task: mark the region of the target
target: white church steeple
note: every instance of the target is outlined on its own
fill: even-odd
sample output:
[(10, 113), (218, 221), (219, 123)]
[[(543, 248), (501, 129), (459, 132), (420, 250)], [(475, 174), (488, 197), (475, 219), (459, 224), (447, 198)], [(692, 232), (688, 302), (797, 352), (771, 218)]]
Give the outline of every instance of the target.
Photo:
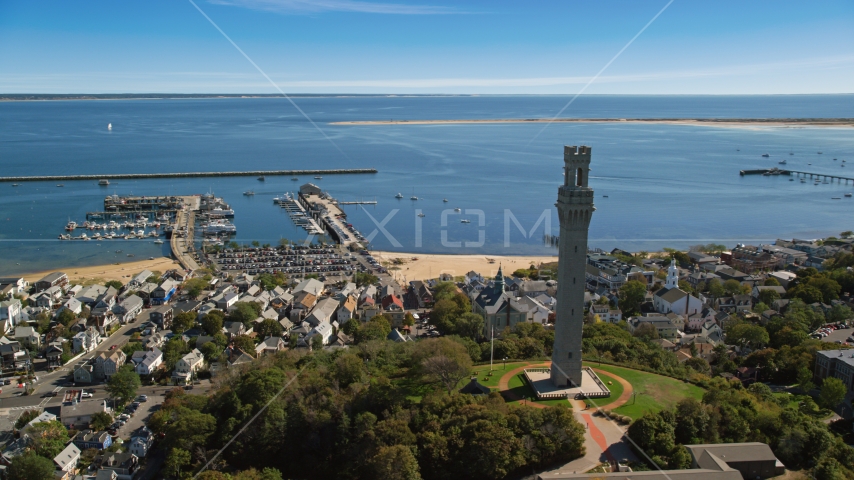
[(671, 259), (671, 264), (668, 270), (665, 287), (666, 289), (678, 288), (679, 271), (676, 266), (675, 259)]

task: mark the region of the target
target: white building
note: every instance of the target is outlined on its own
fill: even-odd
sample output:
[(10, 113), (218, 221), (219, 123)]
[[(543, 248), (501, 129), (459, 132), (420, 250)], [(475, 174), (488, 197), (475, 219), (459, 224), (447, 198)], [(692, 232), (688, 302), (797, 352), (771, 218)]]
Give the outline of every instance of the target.
[(9, 328), (17, 325), (21, 322), (22, 306), (20, 300), (15, 299), (0, 302), (0, 321), (6, 320)]
[(189, 384), (192, 380), (195, 374), (204, 365), (204, 357), (198, 349), (194, 349), (189, 353), (185, 355), (176, 362), (172, 377), (176, 385), (180, 384), (185, 385)]
[(679, 272), (673, 259), (669, 268), (665, 286), (654, 293), (653, 298), (653, 303), (657, 312), (665, 314), (670, 313), (686, 316), (695, 314), (703, 310), (703, 302), (699, 299), (682, 290), (678, 286)]
[(90, 326), (85, 330), (76, 334), (73, 338), (72, 348), (75, 353), (88, 352), (97, 347), (101, 340), (101, 336), (97, 329)]

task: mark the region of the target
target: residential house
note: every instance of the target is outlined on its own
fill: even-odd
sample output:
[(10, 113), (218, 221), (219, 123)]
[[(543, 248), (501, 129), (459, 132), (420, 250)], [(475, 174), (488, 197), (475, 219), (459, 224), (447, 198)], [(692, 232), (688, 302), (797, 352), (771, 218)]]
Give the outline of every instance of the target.
[(310, 310), (314, 307), (317, 302), (317, 297), (311, 293), (306, 291), (302, 291), (294, 295), (294, 299), (292, 303), (290, 318), (293, 320), (300, 320), (306, 316)]
[(405, 318), (405, 312), (402, 300), (398, 297), (393, 295), (388, 295), (382, 298), (381, 303), (382, 308), (385, 313), (392, 318), (392, 327), (396, 328), (402, 326)]
[(396, 328), (394, 328), (387, 337), (387, 339), (398, 343), (402, 343), (412, 341), (411, 337), (402, 333)]
[(193, 349), (191, 352), (185, 355), (176, 362), (172, 377), (175, 385), (186, 385), (191, 383), (196, 373), (204, 365), (204, 357), (198, 349)]
[(48, 368), (56, 368), (62, 366), (62, 362), (61, 358), (63, 353), (62, 342), (53, 342), (49, 344), (45, 351), (45, 357), (48, 364)]
[(226, 321), (223, 327), (223, 332), (229, 340), (237, 336), (243, 335), (247, 333), (245, 326), (242, 322)]
[(81, 303), (90, 307), (95, 307), (99, 299), (103, 294), (107, 292), (108, 288), (102, 285), (95, 284), (82, 288), (74, 297)]
[(96, 380), (103, 381), (109, 380), (114, 374), (118, 372), (119, 368), (126, 363), (126, 355), (122, 350), (118, 349), (108, 354), (103, 352), (94, 358), (94, 376)]
[(152, 276), (152, 272), (148, 270), (144, 270), (134, 277), (127, 285), (128, 289), (136, 289), (140, 287)]
[(410, 281), (410, 291), (417, 297), (418, 303), (418, 308), (424, 308), (432, 306), (434, 302), (434, 299), (432, 291), (428, 286), (428, 285), (421, 281)]
[(286, 345), (282, 337), (271, 337), (273, 336), (267, 338), (261, 342), (255, 347), (256, 357), (259, 357), (263, 354), (274, 354), (285, 349)]
[(34, 328), (29, 326), (25, 326), (21, 327), (16, 327), (15, 330), (14, 337), (22, 346), (36, 349), (40, 349), (40, 336)]
[(35, 292), (40, 292), (54, 286), (64, 287), (68, 282), (68, 278), (66, 274), (62, 272), (55, 272), (48, 274), (33, 284), (35, 288)]
[(81, 451), (75, 444), (69, 443), (57, 456), (53, 458), (54, 463), (58, 471), (63, 473), (60, 475), (54, 475), (54, 479), (64, 480), (70, 477), (76, 468), (80, 459)]
[(158, 287), (158, 285), (154, 283), (145, 283), (136, 289), (136, 295), (143, 299), (147, 304), (150, 304), (151, 295)]
[(112, 437), (107, 431), (100, 431), (96, 432), (90, 429), (85, 429), (77, 433), (71, 441), (75, 445), (82, 451), (91, 448), (99, 450), (104, 450), (112, 445)]
[(628, 320), (629, 332), (634, 333), (642, 324), (649, 324), (655, 327), (658, 333), (659, 338), (663, 338), (673, 342), (675, 342), (679, 335), (679, 325), (671, 318), (664, 316), (646, 316), (644, 317), (630, 317)]
[(88, 427), (91, 422), (92, 416), (100, 412), (110, 412), (109, 408), (106, 400), (91, 400), (93, 401), (73, 402), (63, 404), (60, 408), (60, 422), (68, 428), (77, 430)]
[(162, 329), (167, 329), (171, 327), (173, 316), (173, 311), (171, 306), (167, 305), (161, 305), (151, 310), (149, 314), (149, 320), (157, 324)]
[(733, 295), (735, 296), (720, 297), (715, 300), (715, 309), (726, 314), (749, 313), (752, 309), (753, 304), (751, 295)]
[(377, 294), (377, 288), (373, 285), (367, 285), (359, 296), (359, 302), (360, 304), (364, 302), (368, 299), (374, 299)]
[(310, 330), (306, 336), (299, 340), (299, 344), (303, 346), (310, 347), (311, 345), (311, 339), (316, 336), (320, 336), (323, 341), (323, 345), (328, 345), (333, 333), (333, 326), (329, 323), (321, 323)]
[(160, 285), (151, 292), (150, 301), (151, 305), (161, 305), (170, 301), (180, 284), (174, 280), (168, 279), (163, 281)]
[(342, 302), (336, 314), (336, 318), (339, 325), (342, 325), (354, 317), (356, 312), (357, 306), (357, 299), (353, 296), (347, 296)]
[(232, 291), (224, 292), (220, 298), (216, 300), (216, 307), (222, 310), (226, 311), (233, 306), (237, 302), (239, 298), (239, 293)]
[(19, 324), (22, 319), (22, 305), (19, 299), (12, 299), (0, 302), (0, 321), (6, 321), (9, 327), (10, 328)]
[(140, 375), (150, 375), (161, 366), (163, 359), (162, 351), (157, 348), (145, 351), (138, 351), (134, 353), (131, 359), (135, 366), (136, 373)]
[(30, 358), (26, 349), (22, 348), (21, 344), (17, 341), (13, 341), (5, 344), (0, 344), (0, 359), (2, 359), (2, 370), (27, 370), (30, 366)]
[(780, 299), (786, 295), (786, 289), (781, 286), (755, 286), (751, 292), (751, 296), (753, 297), (754, 301), (759, 302), (760, 294), (764, 291), (772, 291), (777, 293)]
[(322, 323), (331, 323), (334, 319), (333, 317), (338, 309), (339, 305), (338, 301), (331, 297), (327, 297), (318, 301), (305, 320), (314, 327)]
[(29, 282), (22, 277), (2, 277), (0, 280), (0, 286), (7, 297), (5, 298), (11, 298), (13, 295), (22, 294), (26, 292), (29, 286)]
[[(37, 306), (50, 310), (57, 309), (61, 302), (63, 297), (62, 289), (58, 286), (53, 286), (43, 291), (34, 298)], [(82, 310), (82, 307), (78, 307)]]
[(78, 367), (74, 369), (73, 376), (75, 383), (86, 384), (90, 384), (94, 382), (93, 364), (85, 364)]
[(118, 453), (110, 452), (95, 458), (96, 464), (99, 464), (102, 470), (111, 470), (115, 472), (117, 476), (117, 480), (133, 480), (133, 477), (136, 475), (139, 465), (137, 456), (129, 452)]
[(589, 314), (592, 318), (598, 315), (600, 320), (601, 321), (611, 323), (619, 323), (622, 319), (622, 313), (620, 309), (612, 309), (609, 304), (595, 304), (590, 306)]
[(165, 344), (168, 340), (168, 335), (172, 333), (169, 329), (153, 333), (148, 336), (143, 338), (142, 341), (143, 347), (147, 350), (154, 348), (159, 348)]
[(137, 295), (133, 294), (123, 299), (114, 309), (114, 311), (121, 323), (128, 323), (133, 322), (142, 311), (144, 304), (143, 299)]
[(299, 293), (304, 292), (310, 293), (315, 297), (319, 297), (324, 289), (324, 283), (316, 279), (306, 279), (301, 282), (293, 289), (292, 294), (296, 297)]
[[(776, 457), (767, 444), (755, 442), (735, 443), (686, 445), (692, 459), (691, 469), (714, 469), (722, 464), (737, 471), (743, 479), (762, 479), (780, 476), (785, 473), (785, 467)], [(678, 470), (678, 472), (692, 472), (688, 470)]]
[(72, 348), (74, 353), (89, 352), (96, 348), (101, 341), (101, 336), (97, 329), (93, 327), (88, 327), (87, 329), (75, 335), (72, 340), (73, 341)]
[(154, 440), (154, 436), (153, 432), (144, 426), (143, 426), (131, 435), (130, 444), (128, 448), (128, 451), (139, 458), (145, 458), (152, 445)]

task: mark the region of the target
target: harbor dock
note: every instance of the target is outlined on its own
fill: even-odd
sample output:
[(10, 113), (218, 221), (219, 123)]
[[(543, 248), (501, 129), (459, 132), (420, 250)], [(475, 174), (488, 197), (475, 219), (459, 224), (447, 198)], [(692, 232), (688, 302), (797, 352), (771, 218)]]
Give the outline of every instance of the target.
[(156, 173), (140, 173), (81, 175), (55, 175), (33, 176), (10, 176), (0, 177), (0, 182), (24, 182), (65, 180), (63, 181), (86, 180), (118, 180), (141, 179), (176, 178), (220, 177), (255, 176), (261, 177), (268, 176), (328, 175), (345, 174), (377, 174), (377, 169), (337, 169), (315, 170), (256, 170), (221, 172), (178, 172)]
[(846, 185), (850, 181), (854, 185), (854, 178), (828, 174), (773, 168), (770, 169), (763, 169), (743, 170), (739, 171), (741, 176), (752, 175), (761, 175), (765, 176), (774, 175), (781, 175), (801, 177), (806, 177), (832, 181), (835, 180), (839, 183), (845, 182)]
[(185, 208), (179, 209), (176, 215), (176, 220), (173, 227), (175, 231), (187, 231), (186, 235), (179, 235), (173, 234), (170, 239), (170, 243), (172, 255), (181, 264), (183, 268), (189, 271), (196, 271), (199, 267), (193, 255), (194, 248), (193, 245), (194, 236), (195, 212), (200, 209), (200, 198), (197, 196), (188, 196), (186, 197), (180, 197), (183, 201)]

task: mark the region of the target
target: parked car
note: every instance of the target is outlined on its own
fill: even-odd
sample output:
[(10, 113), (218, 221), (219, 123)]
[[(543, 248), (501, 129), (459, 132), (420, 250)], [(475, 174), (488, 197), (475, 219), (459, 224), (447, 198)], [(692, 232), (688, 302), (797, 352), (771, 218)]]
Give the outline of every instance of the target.
[(138, 399), (139, 402), (146, 402), (148, 399), (147, 395), (140, 395)]
[(92, 398), (93, 396), (93, 394), (88, 392), (83, 392), (82, 394), (82, 398)]
[(116, 349), (118, 345), (113, 345), (108, 349), (110, 350), (114, 350)]

